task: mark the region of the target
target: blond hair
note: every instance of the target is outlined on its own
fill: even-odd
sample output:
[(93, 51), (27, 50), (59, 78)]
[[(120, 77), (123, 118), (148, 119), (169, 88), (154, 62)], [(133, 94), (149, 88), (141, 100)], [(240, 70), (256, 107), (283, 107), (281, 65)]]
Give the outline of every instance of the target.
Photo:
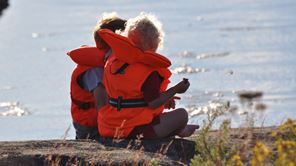
[(154, 15), (147, 13), (142, 12), (139, 16), (127, 20), (126, 27), (122, 34), (123, 35), (129, 38), (136, 46), (145, 51), (147, 50), (154, 51), (155, 51), (162, 46), (164, 35), (164, 33), (162, 29), (162, 25)]

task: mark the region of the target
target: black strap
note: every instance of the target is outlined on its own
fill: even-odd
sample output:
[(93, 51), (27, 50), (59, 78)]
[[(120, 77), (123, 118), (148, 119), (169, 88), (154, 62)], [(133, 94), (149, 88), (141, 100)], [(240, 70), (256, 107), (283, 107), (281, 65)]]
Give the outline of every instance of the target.
[(146, 107), (148, 104), (143, 100), (145, 99), (125, 99), (124, 101), (120, 95), (118, 98), (109, 98), (109, 104), (114, 107), (116, 107), (119, 112), (121, 109), (122, 108), (129, 108)]
[(85, 110), (87, 110), (91, 108), (94, 108), (95, 106), (94, 102), (85, 102), (74, 99), (71, 95), (72, 104), (73, 103), (78, 106), (78, 108)]
[(116, 70), (114, 74), (113, 72), (114, 75), (119, 74), (124, 74), (124, 70), (130, 65), (128, 63), (124, 63), (121, 67)]

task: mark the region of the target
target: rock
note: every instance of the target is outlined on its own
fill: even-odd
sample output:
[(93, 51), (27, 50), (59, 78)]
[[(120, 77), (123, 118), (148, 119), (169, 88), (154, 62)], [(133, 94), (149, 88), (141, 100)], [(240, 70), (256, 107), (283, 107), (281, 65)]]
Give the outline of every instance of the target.
[(3, 10), (9, 6), (8, 0), (0, 0), (0, 15), (1, 15)]
[[(195, 154), (205, 149), (195, 149), (195, 142), (187, 139), (183, 139), (167, 138), (169, 139), (151, 140), (133, 140), (99, 139), (98, 141), (86, 140), (50, 140), (28, 141), (0, 142), (0, 166), (29, 166), (52, 165), (56, 166), (60, 165), (64, 166), (65, 165), (93, 166), (100, 165), (175, 165), (188, 165)], [(272, 149), (274, 149), (275, 138), (271, 136), (272, 132), (277, 131), (277, 127), (271, 126), (272, 127), (249, 128), (234, 128), (230, 130), (230, 138), (229, 147), (233, 147), (242, 144), (252, 149), (258, 140), (262, 142)], [(252, 150), (247, 150), (244, 154), (245, 157), (244, 162), (246, 165), (250, 165), (252, 154)], [(218, 129), (209, 132), (209, 138), (216, 138), (220, 136)], [(198, 133), (188, 138), (194, 140)]]
[(259, 91), (240, 91), (242, 92), (238, 92), (238, 95), (240, 99), (244, 99), (251, 100), (255, 98), (261, 98), (263, 96), (263, 92)]
[(70, 164), (79, 165), (147, 165), (155, 163), (159, 165), (180, 165), (189, 164), (191, 158), (193, 158), (195, 151), (195, 144), (193, 141), (182, 139), (174, 139), (151, 140), (124, 140), (100, 139), (99, 142), (88, 140), (57, 140), (33, 141), (0, 142), (0, 165), (30, 166), (49, 165), (72, 165)]

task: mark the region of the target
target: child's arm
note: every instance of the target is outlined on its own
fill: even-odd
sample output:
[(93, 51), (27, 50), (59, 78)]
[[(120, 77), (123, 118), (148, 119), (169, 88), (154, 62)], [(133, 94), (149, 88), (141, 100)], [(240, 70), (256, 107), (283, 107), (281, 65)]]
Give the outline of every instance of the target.
[(95, 99), (95, 106), (98, 111), (101, 107), (102, 107), (108, 103), (108, 97), (104, 86), (102, 82), (103, 76), (103, 69), (101, 68), (93, 68), (91, 69), (86, 71), (82, 76), (82, 85), (80, 86), (84, 87), (82, 88), (92, 93)]
[(100, 84), (93, 90), (93, 94), (95, 99), (95, 105), (98, 112), (100, 108), (101, 108), (108, 103), (108, 96), (105, 89), (104, 85), (102, 83), (98, 83)]
[(159, 97), (148, 103), (148, 107), (152, 109), (155, 109), (161, 106), (162, 105), (167, 103), (174, 95), (178, 93), (180, 94), (186, 92), (190, 85), (189, 81), (186, 79), (182, 79), (184, 80), (180, 82), (176, 85), (170, 88), (166, 91), (160, 94)]

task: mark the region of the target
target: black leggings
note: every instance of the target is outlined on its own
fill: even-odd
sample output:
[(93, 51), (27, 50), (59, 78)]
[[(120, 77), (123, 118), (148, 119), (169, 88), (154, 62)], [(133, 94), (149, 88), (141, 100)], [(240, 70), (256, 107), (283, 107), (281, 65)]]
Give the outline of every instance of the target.
[(98, 129), (95, 127), (89, 127), (83, 126), (73, 122), (73, 125), (75, 129), (76, 133), (76, 139), (90, 139), (95, 140), (99, 138), (99, 136)]

